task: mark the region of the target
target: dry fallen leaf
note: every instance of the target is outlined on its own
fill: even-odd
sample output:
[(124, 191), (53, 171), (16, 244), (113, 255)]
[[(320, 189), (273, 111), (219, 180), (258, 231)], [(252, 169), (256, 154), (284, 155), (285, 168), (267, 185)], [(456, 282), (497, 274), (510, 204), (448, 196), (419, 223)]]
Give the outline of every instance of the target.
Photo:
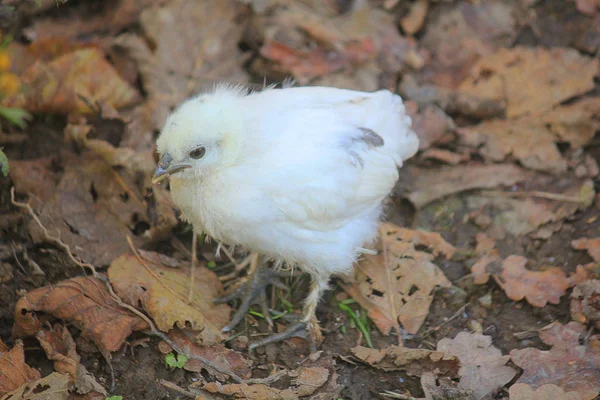
[(518, 47), (511, 49), (500, 49), (495, 53), (479, 60), (474, 66), (470, 77), (461, 84), (460, 89), (468, 93), (475, 94), (497, 99), (505, 99), (507, 106), (506, 113), (508, 118), (512, 118), (527, 114), (538, 114), (548, 111), (565, 100), (592, 90), (594, 86), (594, 77), (597, 73), (599, 64), (597, 60), (587, 56), (580, 55), (576, 50), (568, 48), (552, 48), (548, 50), (540, 47), (535, 48)]
[[(50, 235), (60, 237), (83, 261), (98, 265), (107, 265), (118, 256), (129, 250), (126, 236), (130, 236), (136, 245), (143, 245), (156, 239), (143, 234), (161, 222), (163, 217), (149, 218), (150, 210), (144, 198), (146, 185), (140, 182), (141, 178), (150, 179), (152, 173), (141, 174), (135, 170), (121, 170), (117, 172), (100, 157), (86, 151), (81, 157), (63, 159), (64, 165), (64, 173), (60, 178), (53, 170), (51, 163), (42, 160), (32, 162), (26, 161), (11, 162), (11, 176), (18, 193), (33, 194), (33, 207)], [(29, 231), (35, 242), (47, 241), (45, 234), (35, 221), (29, 223)], [(169, 231), (176, 222), (173, 211), (162, 206), (161, 210), (169, 221), (169, 226), (162, 227), (161, 231)], [(32, 164), (36, 165), (35, 174), (31, 174)]]
[(112, 298), (103, 282), (94, 278), (81, 276), (30, 291), (18, 301), (15, 307), (15, 324), (13, 328), (13, 334), (18, 337), (35, 335), (39, 331), (47, 318), (44, 313), (50, 314), (55, 317), (72, 323), (82, 331), (82, 335), (91, 339), (99, 348), (110, 352), (119, 349), (129, 335), (134, 331), (149, 328), (146, 322), (118, 305)]
[(501, 269), (500, 262), (501, 258), (498, 251), (493, 251), (480, 258), (471, 268), (471, 272), (474, 279), (474, 284), (483, 284), (487, 283), (491, 275), (492, 270), (493, 272), (500, 273)]
[(418, 0), (410, 6), (409, 13), (404, 17), (400, 20), (400, 25), (405, 33), (412, 35), (416, 33), (420, 30), (424, 23), (427, 16), (429, 5), (428, 0)]
[(595, 238), (582, 238), (575, 240), (571, 241), (571, 245), (574, 249), (581, 250), (586, 250), (595, 262), (600, 263), (600, 237)]
[(67, 374), (77, 393), (84, 394), (92, 392), (100, 393), (107, 395), (106, 391), (87, 370), (80, 362), (80, 357), (77, 353), (75, 343), (68, 330), (65, 326), (56, 324), (51, 330), (42, 330), (36, 335), (48, 358), (53, 361), (55, 370), (60, 373)]
[(69, 387), (69, 379), (68, 375), (55, 372), (45, 377), (32, 382), (28, 382), (24, 384), (17, 389), (1, 397), (0, 400), (67, 400), (70, 398)]
[(512, 400), (582, 400), (581, 396), (576, 392), (570, 392), (566, 393), (563, 389), (555, 385), (551, 384), (542, 385), (534, 391), (529, 385), (522, 383), (513, 384), (509, 389), (509, 399)]
[(492, 346), (492, 337), (476, 333), (461, 332), (453, 339), (445, 338), (439, 341), (436, 350), (457, 356), (462, 364), (459, 372), (460, 378), (458, 389), (472, 392), (473, 397), (478, 400), (497, 390), (512, 380), (517, 371), (505, 365), (509, 360), (510, 356), (503, 356), (500, 350)]
[[(187, 330), (174, 330), (169, 333), (170, 338), (185, 354), (200, 356), (212, 362), (223, 369), (231, 371), (243, 378), (249, 378), (251, 373), (251, 368), (252, 362), (244, 357), (241, 353), (227, 348), (219, 344), (214, 344), (210, 346), (201, 346), (194, 342), (195, 332)], [(224, 381), (227, 377), (209, 368), (204, 364), (197, 360), (188, 358), (183, 368), (188, 371), (199, 372), (205, 369), (212, 375), (217, 377), (220, 381)], [(169, 347), (168, 351), (163, 351), (163, 353), (172, 351)], [(162, 345), (168, 347), (167, 342)]]
[[(408, 333), (416, 334), (423, 323), (429, 311), (429, 307), (433, 299), (433, 291), (437, 286), (450, 287), (450, 283), (443, 273), (432, 261), (436, 255), (442, 254), (447, 258), (451, 257), (455, 250), (453, 246), (448, 243), (437, 233), (404, 229), (388, 223), (381, 226), (381, 245), (387, 253), (387, 264), (382, 251), (377, 255), (365, 255), (356, 268), (353, 283), (345, 287), (351, 296), (368, 311), (370, 317), (384, 335), (388, 335), (394, 325), (396, 317)], [(416, 250), (417, 246), (426, 246), (432, 253)]]
[(596, 279), (591, 279), (583, 282), (574, 287), (573, 291), (570, 297), (570, 306), (571, 316), (574, 321), (585, 324), (589, 323), (594, 325), (600, 331), (600, 280)]
[(559, 107), (553, 110), (531, 116), (526, 116), (511, 120), (490, 120), (474, 126), (457, 129), (460, 142), (467, 147), (476, 149), (487, 159), (494, 162), (500, 162), (511, 156), (521, 162), (525, 167), (536, 170), (558, 173), (567, 170), (567, 162), (561, 154), (557, 146), (557, 142), (568, 142), (572, 149), (579, 149), (591, 141), (600, 126), (597, 118), (600, 114), (600, 98), (589, 98), (570, 105)]
[(152, 119), (150, 129), (162, 129), (165, 120), (172, 108), (178, 105), (186, 98), (202, 90), (212, 89), (214, 82), (246, 83), (248, 79), (247, 73), (241, 67), (242, 54), (238, 47), (244, 27), (235, 20), (243, 8), (242, 2), (234, 0), (205, 0), (201, 2), (191, 2), (184, 0), (171, 0), (161, 5), (156, 3), (142, 11), (138, 22), (146, 38), (128, 33), (114, 39), (114, 46), (131, 56), (139, 69), (141, 81), (148, 98), (145, 107)]
[(453, 121), (442, 109), (435, 105), (427, 105), (420, 108), (413, 102), (406, 102), (406, 109), (412, 120), (412, 126), (419, 139), (419, 149), (424, 150), (429, 148), (436, 143), (443, 137), (455, 129), (455, 125)]
[(14, 347), (10, 350), (4, 351), (0, 351), (0, 396), (17, 389), (26, 383), (33, 382), (40, 379), (40, 373), (39, 371), (28, 366), (25, 362), (23, 344), (21, 340), (17, 340)]
[(269, 386), (264, 384), (223, 384), (216, 382), (207, 383), (201, 388), (207, 392), (222, 394), (232, 398), (255, 400), (271, 399), (294, 400), (304, 397), (310, 396), (310, 399), (321, 400), (336, 398), (342, 390), (342, 386), (337, 383), (337, 374), (335, 370), (335, 361), (329, 356), (324, 356), (320, 353), (316, 353), (304, 362), (298, 369), (291, 371), (282, 371), (291, 381), (285, 389), (276, 388), (277, 384)]
[(213, 344), (223, 339), (220, 329), (228, 323), (231, 309), (225, 304), (215, 305), (212, 300), (220, 295), (222, 286), (216, 274), (202, 265), (196, 273), (192, 302), (188, 303), (190, 280), (190, 269), (174, 268), (168, 265), (180, 265), (179, 261), (157, 253), (141, 251), (142, 262), (133, 254), (127, 253), (112, 262), (108, 270), (108, 276), (116, 292), (123, 301), (135, 307), (139, 305), (152, 317), (158, 329), (167, 332), (176, 327), (182, 328), (189, 327), (195, 332), (197, 342), (204, 345)]
[(516, 27), (516, 13), (515, 6), (500, 2), (459, 2), (458, 4), (441, 12), (428, 23), (426, 31), (421, 43), (431, 54), (431, 62), (426, 65), (423, 76), (426, 80), (446, 87), (455, 87), (465, 78), (474, 62), (481, 56), (488, 55), (501, 45), (509, 45), (518, 31)]
[(510, 299), (518, 301), (524, 298), (532, 305), (536, 307), (544, 307), (548, 302), (552, 304), (559, 304), (561, 295), (562, 297), (568, 288), (578, 283), (586, 278), (587, 274), (581, 265), (577, 267), (577, 273), (569, 279), (564, 272), (558, 267), (549, 268), (542, 271), (532, 271), (525, 268), (528, 261), (525, 257), (515, 255), (511, 255), (502, 262), (502, 271), (499, 275), (495, 274), (494, 277), (496, 281), (502, 288)]
[[(573, 215), (578, 211), (587, 209), (593, 202), (595, 197), (594, 184), (592, 180), (577, 181), (571, 178), (562, 180), (560, 178), (547, 181), (544, 185), (551, 188), (551, 192), (542, 192), (540, 198), (534, 193), (520, 192), (491, 192), (480, 194), (470, 194), (465, 197), (469, 210), (479, 210), (483, 207), (490, 211), (493, 216), (490, 230), (501, 231), (516, 236), (530, 235), (535, 238), (546, 239), (561, 228), (563, 220)], [(536, 185), (546, 179), (544, 176), (531, 175), (532, 179), (527, 179), (524, 185), (532, 184)]]
[(575, 0), (577, 7), (578, 11), (585, 14), (593, 16), (593, 15), (597, 14), (600, 9), (600, 1), (598, 0)]
[[(500, 186), (509, 186), (521, 181), (527, 180), (531, 175), (528, 171), (511, 164), (483, 165), (475, 163), (452, 167), (428, 168), (406, 167), (405, 177), (413, 183), (407, 197), (415, 207), (421, 208), (430, 203), (441, 198), (464, 191), (476, 189), (494, 188)], [(406, 180), (402, 179), (398, 188), (400, 192), (403, 186), (407, 186)]]
[(454, 378), (458, 377), (460, 362), (456, 356), (444, 352), (422, 349), (413, 349), (397, 346), (392, 346), (382, 349), (373, 349), (361, 346), (350, 349), (353, 355), (362, 361), (378, 369), (386, 371), (392, 371), (405, 370), (408, 375), (416, 376), (420, 376), (425, 372), (431, 372), (435, 370), (436, 374)]
[(101, 50), (97, 48), (86, 48), (62, 55), (48, 62), (38, 61), (21, 73), (21, 79), (27, 89), (10, 97), (4, 98), (2, 104), (6, 106), (24, 108), (31, 112), (78, 113), (90, 113), (94, 112), (88, 104), (107, 103), (116, 109), (134, 104), (140, 99), (139, 94), (126, 82), (120, 77), (115, 69), (109, 64)]
[(567, 392), (577, 391), (583, 400), (593, 400), (600, 392), (600, 339), (597, 335), (589, 337), (585, 344), (580, 344), (580, 338), (586, 335), (587, 330), (585, 326), (575, 322), (571, 322), (565, 325), (556, 322), (539, 331), (540, 338), (547, 344), (553, 346), (549, 351), (545, 351), (533, 348), (528, 348), (520, 350), (515, 349), (510, 352), (512, 361), (524, 370), (523, 375), (519, 378), (518, 383), (525, 383), (536, 389), (545, 384), (551, 383), (557, 385)]
[[(167, 0), (118, 0), (105, 7), (101, 12), (87, 13), (78, 13), (75, 18), (73, 14), (66, 11), (63, 13), (54, 13), (47, 17), (38, 17), (33, 20), (33, 24), (29, 29), (28, 34), (37, 38), (54, 37), (67, 37), (73, 40), (89, 35), (95, 32), (106, 32), (105, 34), (112, 35), (122, 30), (126, 27), (136, 22), (140, 12), (149, 5), (165, 3)], [(56, 3), (51, 4), (56, 7)]]
[(324, 14), (325, 10), (318, 7), (307, 7), (300, 1), (290, 1), (283, 4), (273, 4), (266, 16), (259, 16), (251, 26), (256, 30), (250, 35), (263, 43), (259, 53), (271, 63), (266, 63), (261, 59), (254, 63), (253, 70), (261, 75), (265, 73), (265, 68), (269, 69), (269, 75), (282, 76), (290, 74), (301, 84), (305, 84), (313, 79), (344, 69), (353, 69), (364, 62), (377, 61), (377, 68), (372, 71), (373, 75), (378, 76), (383, 72), (396, 73), (407, 65), (417, 68), (422, 66), (423, 60), (416, 50), (415, 41), (403, 38), (398, 32), (393, 20), (389, 14), (372, 7), (365, 2), (351, 11), (334, 17)]

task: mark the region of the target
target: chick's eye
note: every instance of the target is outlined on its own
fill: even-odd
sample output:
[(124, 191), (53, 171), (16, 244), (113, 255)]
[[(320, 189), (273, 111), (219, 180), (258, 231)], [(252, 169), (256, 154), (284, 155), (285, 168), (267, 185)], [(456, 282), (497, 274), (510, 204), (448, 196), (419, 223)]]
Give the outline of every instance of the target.
[(201, 146), (190, 151), (189, 156), (194, 159), (199, 159), (203, 157), (206, 151), (205, 147)]

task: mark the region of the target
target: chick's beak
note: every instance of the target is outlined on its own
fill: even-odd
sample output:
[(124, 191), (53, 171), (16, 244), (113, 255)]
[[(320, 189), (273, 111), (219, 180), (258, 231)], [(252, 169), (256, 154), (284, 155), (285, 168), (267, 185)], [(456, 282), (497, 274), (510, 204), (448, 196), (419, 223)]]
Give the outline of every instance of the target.
[(191, 167), (191, 165), (185, 164), (173, 164), (173, 158), (169, 153), (165, 153), (161, 158), (156, 169), (152, 179), (152, 184), (156, 184), (160, 182), (164, 179), (173, 174), (179, 172), (183, 170)]

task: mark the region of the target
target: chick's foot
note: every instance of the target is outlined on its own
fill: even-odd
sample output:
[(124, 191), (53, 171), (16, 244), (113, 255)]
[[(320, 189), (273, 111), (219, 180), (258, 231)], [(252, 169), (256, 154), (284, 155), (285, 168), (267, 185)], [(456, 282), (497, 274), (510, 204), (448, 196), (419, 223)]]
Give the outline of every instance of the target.
[(287, 287), (279, 280), (279, 274), (267, 266), (259, 264), (246, 282), (228, 295), (218, 298), (212, 300), (218, 304), (240, 299), (241, 303), (237, 311), (232, 318), (229, 324), (222, 328), (222, 332), (230, 332), (242, 321), (250, 309), (254, 304), (258, 304), (261, 308), (262, 313), (271, 327), (273, 324), (268, 307), (266, 291), (268, 286), (273, 285), (287, 291)]

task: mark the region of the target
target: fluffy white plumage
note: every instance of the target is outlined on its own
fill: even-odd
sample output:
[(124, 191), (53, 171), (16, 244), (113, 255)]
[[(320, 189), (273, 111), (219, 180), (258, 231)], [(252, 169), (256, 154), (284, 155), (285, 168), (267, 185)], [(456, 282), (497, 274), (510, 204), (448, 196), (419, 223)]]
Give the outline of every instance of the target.
[[(169, 117), (157, 142), (160, 155), (170, 154), (173, 164), (191, 166), (170, 176), (172, 197), (175, 203), (195, 228), (226, 244), (237, 245), (299, 267), (325, 283), (331, 274), (348, 272), (366, 244), (375, 239), (382, 209), (382, 200), (389, 194), (398, 178), (397, 167), (417, 152), (418, 142), (400, 97), (386, 90), (370, 93), (322, 87), (304, 87), (266, 90), (252, 93), (241, 87), (221, 86), (211, 93), (201, 95), (185, 102)], [(205, 147), (205, 154), (197, 160), (190, 157), (189, 152), (200, 146)]]

